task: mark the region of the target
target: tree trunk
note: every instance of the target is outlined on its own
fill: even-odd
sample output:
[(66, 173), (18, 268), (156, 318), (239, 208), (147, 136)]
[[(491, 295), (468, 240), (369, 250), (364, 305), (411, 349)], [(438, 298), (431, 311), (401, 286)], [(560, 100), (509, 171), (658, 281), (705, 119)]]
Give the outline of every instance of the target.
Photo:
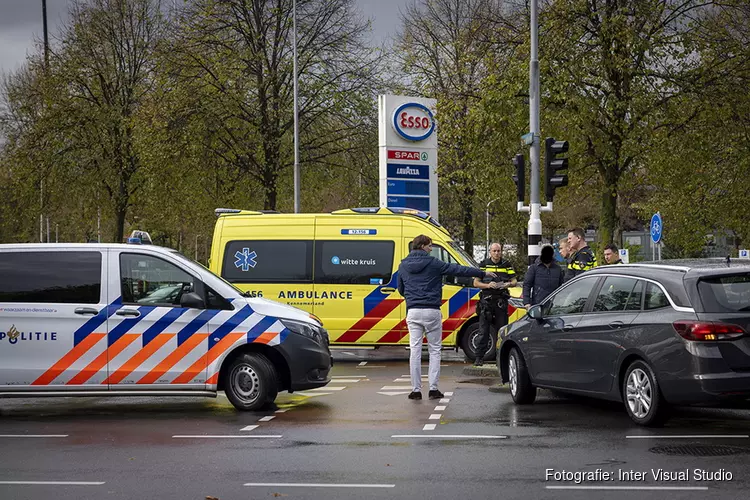
[(463, 191), (463, 198), (461, 201), (463, 216), (463, 235), (464, 249), (469, 255), (473, 257), (474, 253), (473, 249), (474, 243), (473, 206), (475, 191), (474, 187), (466, 187)]
[(612, 171), (616, 171), (617, 167), (613, 165), (607, 165), (605, 168), (607, 171), (605, 182), (605, 187), (602, 192), (601, 211), (598, 235), (599, 237), (598, 250), (597, 254), (602, 254), (605, 246), (613, 242), (618, 225), (617, 204), (618, 196), (617, 175), (612, 175)]

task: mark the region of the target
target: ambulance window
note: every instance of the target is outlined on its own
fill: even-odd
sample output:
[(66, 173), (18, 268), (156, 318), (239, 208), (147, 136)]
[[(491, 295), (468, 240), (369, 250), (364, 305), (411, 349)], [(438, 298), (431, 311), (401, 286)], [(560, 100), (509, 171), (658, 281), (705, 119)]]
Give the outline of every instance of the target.
[(390, 281), (392, 272), (394, 255), (394, 241), (316, 241), (316, 254), (315, 283), (340, 284), (385, 284)]
[(91, 252), (40, 251), (36, 252), (0, 252), (0, 302), (100, 304), (102, 254), (98, 252)]
[(122, 303), (155, 306), (179, 306), (183, 294), (195, 291), (195, 278), (175, 265), (164, 260), (150, 255), (122, 253), (120, 257), (120, 268)]
[(312, 282), (312, 241), (306, 240), (240, 240), (227, 243), (224, 254), (222, 266), (222, 277), (232, 283), (307, 283)]

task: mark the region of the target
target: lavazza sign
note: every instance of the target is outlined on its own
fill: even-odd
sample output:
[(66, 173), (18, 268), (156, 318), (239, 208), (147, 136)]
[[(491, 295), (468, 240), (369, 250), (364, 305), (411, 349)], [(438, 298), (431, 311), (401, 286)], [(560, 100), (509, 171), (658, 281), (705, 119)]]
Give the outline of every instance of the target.
[(379, 182), (380, 206), (391, 208), (410, 208), (426, 212), (438, 220), (437, 151), (437, 138), (435, 116), (436, 100), (392, 95), (379, 95)]

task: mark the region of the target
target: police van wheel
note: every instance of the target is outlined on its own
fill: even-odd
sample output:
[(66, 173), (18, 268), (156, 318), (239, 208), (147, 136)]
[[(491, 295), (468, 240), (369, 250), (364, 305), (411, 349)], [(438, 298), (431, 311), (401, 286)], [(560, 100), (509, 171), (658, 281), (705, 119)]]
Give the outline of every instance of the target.
[[(479, 330), (479, 326), (478, 322), (475, 322), (468, 326), (462, 338), (461, 345), (466, 357), (471, 361), (475, 360), (477, 356), (476, 349), (478, 342)], [(496, 335), (490, 332), (489, 346), (483, 357), (483, 361), (494, 361), (496, 354)]]
[(225, 390), (228, 400), (238, 409), (244, 411), (252, 411), (257, 410), (274, 401), (278, 393), (277, 377), (274, 367), (266, 357), (257, 353), (246, 353), (237, 357), (232, 363), (228, 372), (225, 386)]

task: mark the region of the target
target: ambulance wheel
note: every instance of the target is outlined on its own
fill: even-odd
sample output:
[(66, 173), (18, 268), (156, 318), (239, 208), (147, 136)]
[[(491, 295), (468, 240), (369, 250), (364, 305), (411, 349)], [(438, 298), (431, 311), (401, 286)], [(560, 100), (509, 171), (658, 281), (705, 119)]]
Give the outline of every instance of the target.
[(232, 363), (228, 371), (225, 387), (225, 392), (228, 399), (239, 411), (253, 411), (261, 409), (268, 404), (274, 401), (278, 393), (277, 375), (274, 367), (266, 357), (258, 353), (245, 353), (238, 356)]
[[(467, 327), (461, 341), (461, 346), (466, 356), (470, 361), (474, 361), (477, 356), (477, 348), (479, 337), (479, 323), (476, 321)], [(490, 334), (489, 345), (483, 357), (483, 361), (494, 361), (496, 354), (496, 335), (491, 330)]]

